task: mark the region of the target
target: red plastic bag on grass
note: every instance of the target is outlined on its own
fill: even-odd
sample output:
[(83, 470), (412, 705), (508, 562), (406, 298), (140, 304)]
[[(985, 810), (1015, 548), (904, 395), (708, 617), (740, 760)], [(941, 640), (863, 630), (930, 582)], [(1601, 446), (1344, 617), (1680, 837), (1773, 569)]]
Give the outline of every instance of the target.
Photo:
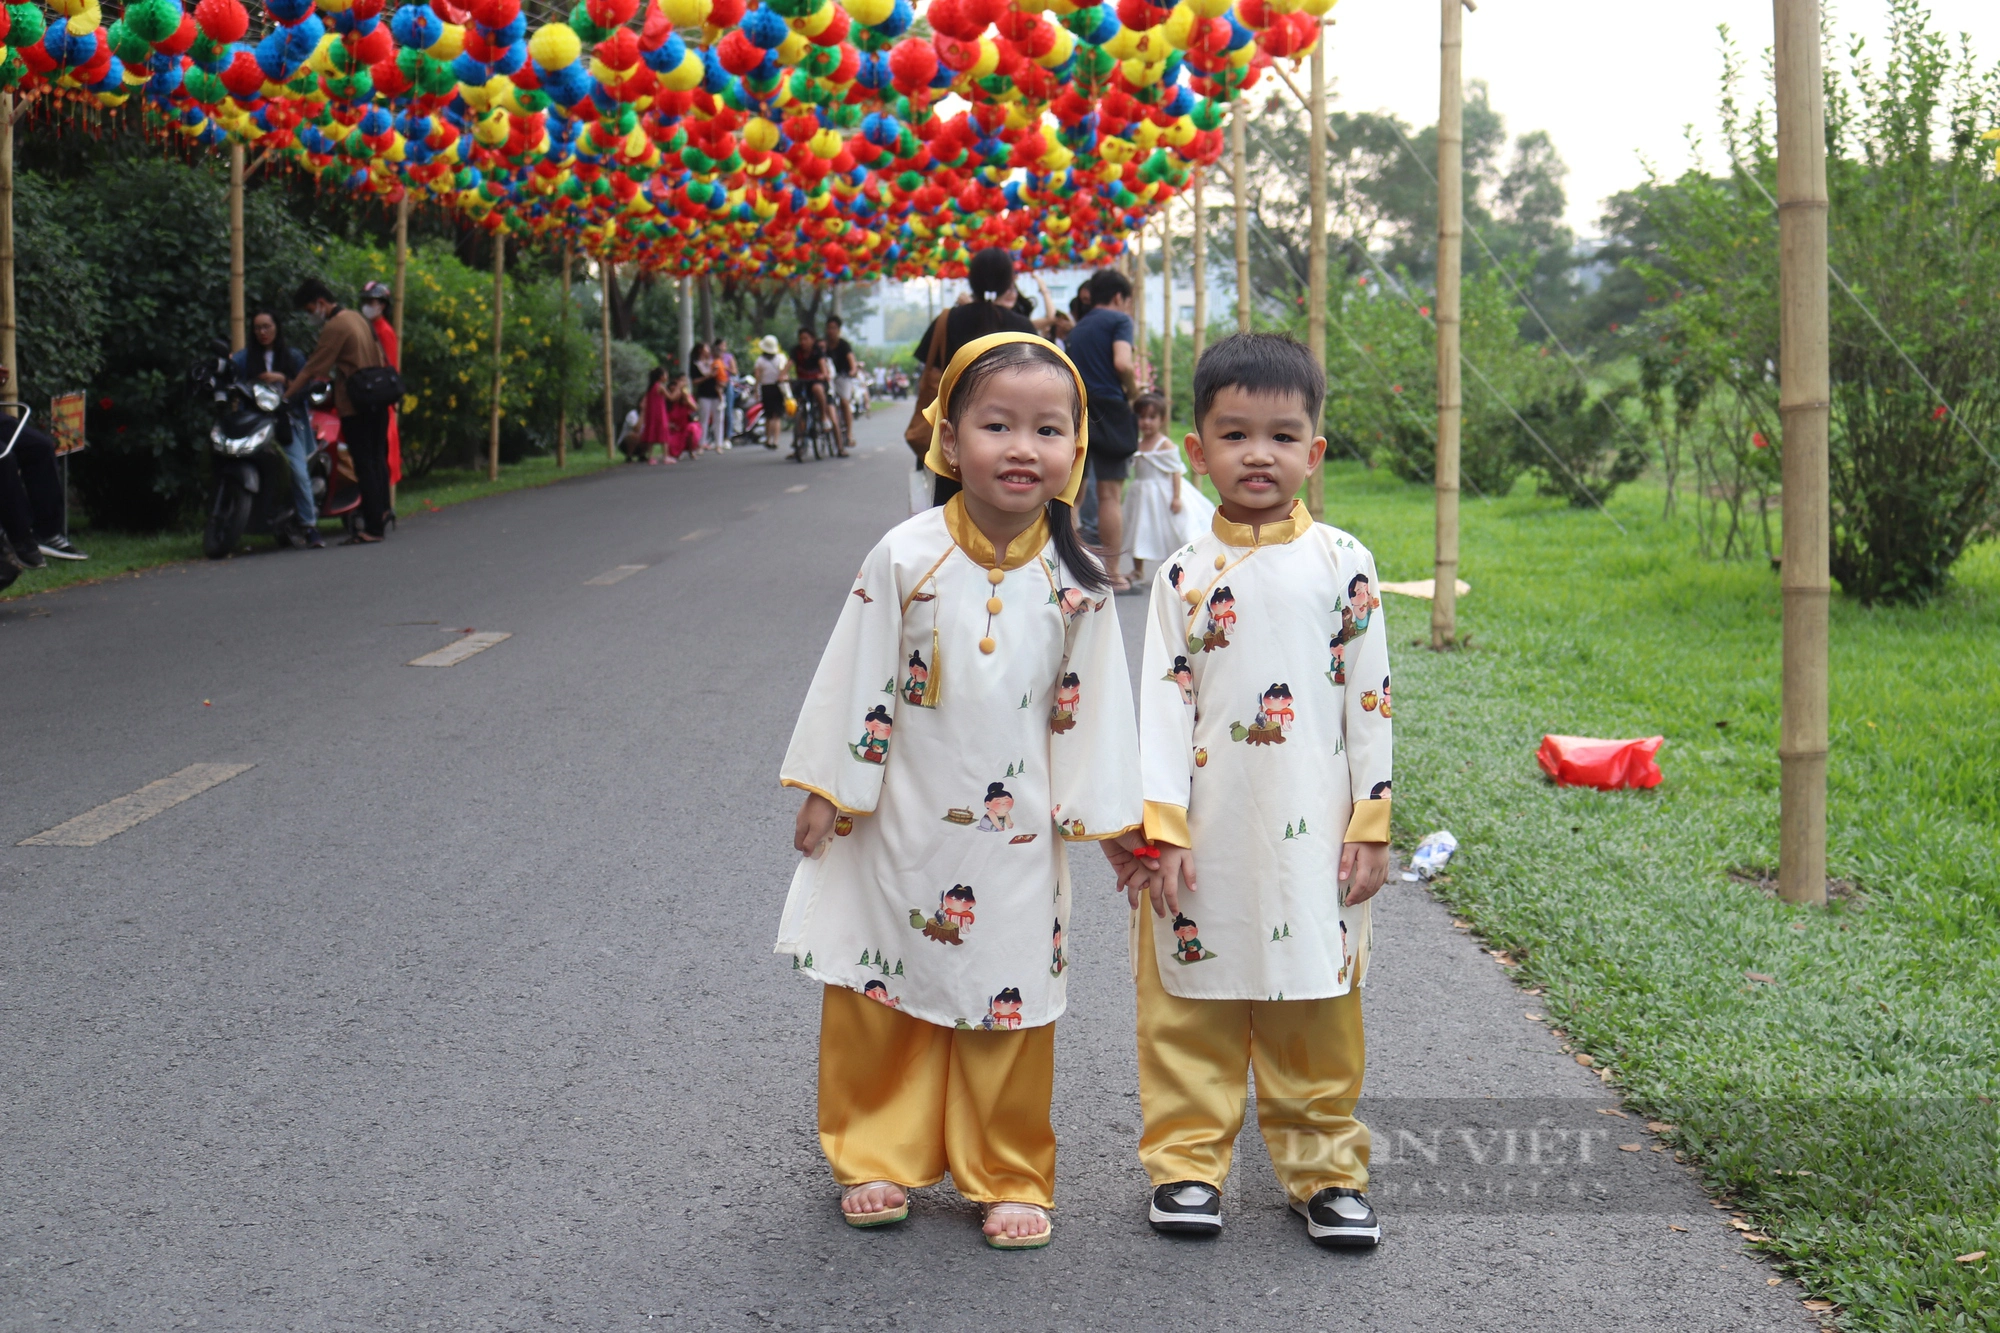
[(1664, 777), (1653, 757), (1665, 739), (1661, 736), (1628, 740), (1610, 740), (1545, 734), (1536, 756), (1538, 764), (1560, 786), (1587, 786), (1603, 790), (1615, 790), (1627, 787), (1646, 789), (1659, 785)]

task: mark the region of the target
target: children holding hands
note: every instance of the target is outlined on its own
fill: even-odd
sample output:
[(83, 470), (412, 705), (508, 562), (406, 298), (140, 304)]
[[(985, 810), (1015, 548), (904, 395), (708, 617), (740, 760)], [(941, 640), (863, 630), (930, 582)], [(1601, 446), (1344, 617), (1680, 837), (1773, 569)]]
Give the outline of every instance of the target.
[(1210, 529), (1166, 558), (1153, 586), (1137, 722), (1108, 578), (1077, 537), (1071, 515), (1089, 443), (1082, 381), (1064, 354), (1038, 337), (1007, 332), (975, 340), (952, 357), (935, 400), (928, 468), (963, 483), (959, 496), (892, 529), (865, 560), (814, 678), (783, 765), (782, 781), (807, 793), (794, 828), (800, 853), (776, 948), (822, 987), (818, 1126), (849, 1224), (875, 1227), (908, 1217), (908, 1191), (951, 1174), (959, 1193), (983, 1205), (985, 1242), (997, 1248), (1034, 1248), (1050, 1241), (1056, 1144), (1050, 1122), (1054, 1023), (1065, 1007), (1070, 886), (1066, 842), (1099, 841), (1132, 905), (1144, 1166), (1154, 1187), (1148, 1216), (1157, 1229), (1213, 1235), (1254, 1064), (1260, 1128), (1292, 1203), (1319, 1244), (1374, 1244), (1381, 1230), (1366, 1197), (1369, 1132), (1353, 1115), (1364, 1065), (1360, 996), (1371, 939), (1367, 904), (1386, 874), (1391, 756), (1387, 649), (1371, 555), (1346, 533), (1314, 522), (1292, 498), (1325, 449), (1315, 432), (1324, 374), (1303, 346), (1282, 337), (1240, 334), (1210, 347), (1197, 368), (1189, 460), (1223, 498)]

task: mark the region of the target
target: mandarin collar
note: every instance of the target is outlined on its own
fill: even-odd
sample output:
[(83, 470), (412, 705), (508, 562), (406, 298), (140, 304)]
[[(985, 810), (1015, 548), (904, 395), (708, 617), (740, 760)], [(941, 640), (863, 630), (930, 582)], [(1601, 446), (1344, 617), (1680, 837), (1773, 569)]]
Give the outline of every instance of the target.
[(1303, 502), (1296, 500), (1288, 517), (1255, 528), (1228, 520), (1218, 507), (1212, 520), (1212, 533), (1227, 546), (1243, 548), (1290, 543), (1311, 529), (1314, 521)]
[(1038, 515), (1034, 523), (1011, 541), (1003, 558), (997, 560), (994, 545), (969, 517), (960, 494), (954, 494), (946, 504), (944, 516), (949, 534), (956, 545), (980, 566), (1008, 571), (1023, 567), (1036, 558), (1048, 543), (1050, 535), (1045, 513)]

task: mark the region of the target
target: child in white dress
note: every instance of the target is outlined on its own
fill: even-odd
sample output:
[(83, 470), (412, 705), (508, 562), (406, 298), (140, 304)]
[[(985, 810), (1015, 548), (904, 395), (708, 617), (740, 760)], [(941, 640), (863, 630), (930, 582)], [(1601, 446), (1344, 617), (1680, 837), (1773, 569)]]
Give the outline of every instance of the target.
[(1187, 475), (1180, 450), (1166, 434), (1167, 406), (1163, 397), (1146, 393), (1134, 403), (1141, 439), (1124, 501), (1128, 555), (1133, 561), (1135, 584), (1145, 572), (1145, 566), (1165, 559), (1207, 530), (1215, 508)]

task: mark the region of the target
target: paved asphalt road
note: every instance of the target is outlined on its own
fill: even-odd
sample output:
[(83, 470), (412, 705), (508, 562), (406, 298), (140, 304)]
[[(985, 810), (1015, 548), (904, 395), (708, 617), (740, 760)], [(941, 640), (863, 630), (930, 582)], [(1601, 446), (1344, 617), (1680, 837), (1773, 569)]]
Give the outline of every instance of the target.
[[(1124, 911), (1094, 850), (1080, 855), (1075, 978), (1059, 1044), (1060, 1215), (1051, 1250), (1000, 1255), (981, 1247), (973, 1211), (944, 1188), (922, 1191), (907, 1227), (870, 1234), (843, 1227), (813, 1133), (816, 994), (769, 951), (791, 866), (792, 799), (775, 782), (796, 707), (860, 556), (904, 512), (907, 459), (892, 410), (868, 424), (857, 460), (796, 466), (758, 448), (675, 468), (634, 469), (417, 516), (383, 548), (268, 554), (117, 580), (0, 608), (0, 677), (9, 683), (0, 860), (0, 1328), (247, 1330), (621, 1328), (1760, 1330), (1805, 1328), (1795, 1286), (1776, 1287), (1668, 1155), (1615, 1147), (1650, 1140), (1524, 1011), (1533, 1006), (1414, 884), (1385, 891), (1367, 1008), (1383, 1246), (1364, 1256), (1316, 1251), (1287, 1211), (1252, 1130), (1227, 1193), (1229, 1231), (1211, 1244), (1158, 1239), (1145, 1224)], [(20, 840), (194, 763), (255, 763), (250, 770), (94, 847), (16, 846)], [(513, 636), (448, 670), (404, 666), (468, 628)], [(585, 580), (632, 563), (647, 567), (606, 587)], [(1120, 603), (1135, 644), (1141, 603)]]

